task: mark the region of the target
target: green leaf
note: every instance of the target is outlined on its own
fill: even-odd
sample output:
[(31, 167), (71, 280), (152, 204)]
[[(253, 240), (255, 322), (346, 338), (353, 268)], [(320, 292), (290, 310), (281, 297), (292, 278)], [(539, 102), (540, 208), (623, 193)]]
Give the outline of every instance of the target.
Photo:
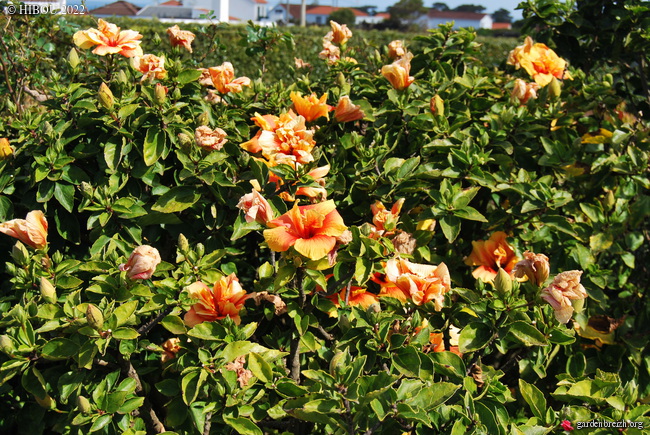
[(463, 353), (475, 351), (480, 349), (486, 346), (492, 338), (493, 334), (489, 325), (481, 322), (471, 322), (461, 331), (459, 339), (459, 350)]
[(73, 185), (59, 183), (55, 183), (54, 196), (57, 200), (68, 212), (72, 213), (74, 206), (74, 199), (75, 189)]
[(139, 334), (135, 329), (131, 328), (118, 328), (112, 332), (112, 336), (116, 339), (121, 340), (129, 340), (136, 339), (139, 335)]
[(79, 345), (71, 340), (64, 338), (55, 338), (44, 345), (42, 349), (42, 353), (45, 358), (54, 360), (59, 359), (65, 359), (69, 358), (73, 356), (77, 353), (79, 349)]
[(164, 132), (156, 127), (150, 127), (147, 131), (144, 142), (144, 148), (143, 153), (144, 161), (147, 166), (150, 166), (157, 162), (164, 152), (166, 136)]
[(99, 416), (93, 423), (89, 430), (89, 434), (100, 430), (110, 423), (112, 419), (112, 414), (106, 414)]
[(250, 353), (248, 356), (248, 368), (253, 374), (257, 378), (266, 383), (273, 381), (273, 372), (271, 367), (269, 363), (264, 360), (259, 354), (255, 353)]
[(244, 435), (263, 435), (263, 433), (259, 427), (255, 423), (248, 419), (243, 417), (236, 417), (238, 418), (228, 417), (224, 416), (223, 418), (225, 423), (227, 424), (237, 431), (237, 433)]
[(444, 234), (450, 244), (457, 238), (460, 232), (461, 226), (461, 222), (459, 218), (455, 216), (443, 216), (439, 221)]
[(161, 325), (166, 329), (173, 334), (177, 335), (181, 335), (187, 333), (187, 329), (182, 319), (178, 316), (168, 315), (161, 320)]
[(152, 207), (152, 210), (163, 213), (173, 213), (182, 211), (190, 207), (198, 201), (201, 196), (197, 189), (189, 186), (181, 186), (179, 187), (174, 187), (161, 196)]
[(127, 323), (137, 308), (138, 304), (138, 301), (130, 301), (121, 305), (114, 310), (113, 314), (116, 318), (117, 322), (117, 326), (121, 326)]
[(488, 222), (488, 220), (477, 210), (469, 206), (464, 207), (453, 211), (454, 215), (462, 219), (471, 220), (482, 222)]
[(523, 398), (529, 406), (534, 415), (541, 421), (544, 422), (547, 407), (546, 400), (543, 393), (538, 388), (533, 385), (528, 383), (522, 379), (519, 379), (519, 388)]
[(415, 378), (419, 377), (419, 370), (421, 363), (420, 357), (416, 349), (411, 346), (398, 349), (392, 357), (393, 367), (406, 376)]
[(183, 377), (181, 381), (181, 388), (183, 400), (188, 406), (195, 400), (198, 394), (200, 389), (204, 382), (207, 377), (207, 372), (204, 370), (194, 370)]
[(408, 398), (403, 402), (415, 409), (429, 410), (434, 409), (445, 402), (450, 399), (461, 386), (459, 385), (447, 382), (436, 382), (432, 388), (422, 388), (412, 397)]
[(542, 346), (547, 344), (547, 341), (544, 335), (535, 327), (523, 321), (516, 321), (508, 325), (508, 332), (516, 339), (527, 346)]
[(223, 327), (216, 322), (204, 322), (195, 326), (187, 332), (188, 336), (201, 339), (210, 341), (213, 340), (222, 340), (225, 336), (226, 332)]
[(196, 69), (187, 69), (183, 71), (178, 75), (177, 79), (179, 83), (184, 85), (185, 84), (198, 80), (201, 75), (201, 71), (200, 71)]
[(36, 367), (32, 367), (25, 371), (21, 379), (21, 384), (24, 389), (28, 392), (32, 394), (42, 400), (47, 396), (46, 384), (44, 379), (40, 372)]

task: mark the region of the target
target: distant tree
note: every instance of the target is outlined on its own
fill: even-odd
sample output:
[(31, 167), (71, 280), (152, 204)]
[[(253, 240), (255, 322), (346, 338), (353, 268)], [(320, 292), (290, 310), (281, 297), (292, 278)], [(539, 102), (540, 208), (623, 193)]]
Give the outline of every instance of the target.
[(427, 8), (424, 7), (423, 0), (400, 0), (395, 4), (387, 9), (390, 14), (391, 21), (396, 22), (403, 22), (409, 27), (413, 27), (416, 21), (419, 17), (427, 12)]
[(432, 8), (437, 10), (440, 11), (448, 11), (450, 10), (449, 6), (445, 3), (441, 2), (435, 2), (434, 4), (433, 2)]
[(469, 12), (480, 13), (484, 12), (486, 8), (484, 6), (471, 4), (463, 4), (453, 9), (453, 11), (464, 12)]
[(356, 19), (354, 14), (352, 10), (348, 8), (343, 8), (335, 11), (330, 14), (328, 18), (328, 24), (330, 20), (336, 22), (340, 24), (345, 24), (349, 27), (354, 27)]
[(512, 23), (512, 16), (511, 16), (509, 11), (506, 9), (501, 8), (501, 9), (496, 10), (493, 14), (491, 14), (492, 17), (495, 22), (506, 23)]

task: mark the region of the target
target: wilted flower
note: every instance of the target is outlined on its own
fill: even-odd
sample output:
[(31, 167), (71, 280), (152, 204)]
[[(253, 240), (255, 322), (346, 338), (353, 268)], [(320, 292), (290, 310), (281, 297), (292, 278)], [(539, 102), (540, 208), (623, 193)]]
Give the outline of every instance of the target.
[(544, 284), (549, 275), (549, 260), (547, 256), (543, 254), (537, 254), (527, 251), (524, 254), (524, 260), (519, 261), (514, 267), (513, 273), (516, 278), (520, 278), (527, 277), (529, 282), (536, 286), (540, 286)]
[(403, 45), (403, 41), (399, 40), (392, 40), (388, 45), (388, 55), (393, 59), (397, 59), (402, 57), (406, 55), (406, 50)]
[(342, 25), (334, 21), (330, 21), (330, 25), (332, 30), (327, 34), (331, 34), (331, 41), (335, 44), (342, 45), (346, 43), (352, 37), (352, 33), (350, 29), (344, 24)]
[(198, 81), (201, 86), (213, 86), (212, 80), (210, 72), (208, 68), (198, 68), (197, 70), (201, 72), (201, 74), (199, 77)]
[(324, 116), (329, 120), (328, 112), (334, 108), (326, 103), (327, 97), (327, 93), (323, 94), (319, 99), (315, 93), (303, 98), (299, 93), (291, 92), (290, 97), (293, 103), (293, 107), (298, 114), (304, 117), (307, 122), (310, 122)]
[(388, 80), (395, 89), (402, 90), (410, 86), (414, 81), (414, 77), (410, 76), (410, 62), (413, 57), (412, 53), (407, 53), (401, 58), (389, 65), (382, 66), (381, 74)]
[(526, 104), (526, 103), (530, 98), (535, 99), (537, 98), (537, 91), (540, 89), (540, 85), (532, 82), (528, 83), (521, 79), (516, 79), (511, 95), (512, 100), (518, 101), (522, 104)]
[(337, 45), (332, 44), (330, 40), (324, 39), (323, 42), (323, 50), (319, 54), (319, 58), (326, 60), (329, 65), (333, 65), (335, 63), (339, 60), (341, 55), (340, 49)]
[(225, 276), (215, 283), (212, 289), (202, 282), (198, 281), (187, 287), (188, 295), (197, 301), (188, 312), (184, 315), (184, 321), (188, 326), (192, 327), (203, 322), (210, 322), (227, 317), (230, 317), (236, 324), (240, 324), (241, 321), (239, 313), (243, 307), (244, 303), (248, 296), (242, 288), (235, 273)]
[(83, 49), (87, 49), (96, 46), (92, 53), (103, 56), (109, 54), (120, 54), (126, 57), (142, 56), (143, 52), (140, 46), (142, 35), (135, 31), (129, 30), (120, 31), (120, 28), (99, 18), (98, 23), (98, 29), (89, 29), (76, 32), (73, 37), (74, 44)]
[(485, 282), (492, 282), (496, 276), (499, 268), (503, 269), (510, 274), (518, 260), (513, 249), (506, 241), (507, 236), (505, 232), (497, 231), (486, 241), (481, 240), (472, 242), (473, 247), (473, 251), (465, 260), (465, 264), (472, 266), (480, 266), (473, 271), (472, 275), (477, 279), (481, 279)]
[(571, 79), (570, 75), (566, 70), (566, 61), (558, 56), (554, 51), (544, 44), (540, 43), (533, 43), (533, 39), (528, 36), (525, 40), (523, 45), (517, 47), (510, 52), (507, 63), (516, 67), (525, 69), (538, 85), (542, 87), (548, 85), (554, 77), (558, 79)]
[(7, 159), (12, 156), (14, 151), (9, 142), (7, 138), (0, 138), (0, 160), (4, 160)]
[(210, 89), (208, 89), (207, 94), (204, 98), (205, 101), (211, 104), (218, 104), (225, 103), (221, 96), (217, 93), (217, 91)]
[(334, 114), (335, 119), (339, 122), (347, 122), (354, 121), (362, 119), (365, 115), (361, 109), (359, 105), (353, 104), (348, 96), (342, 96), (339, 101), (335, 109)]
[(371, 210), (373, 214), (374, 233), (373, 236), (383, 236), (392, 234), (395, 230), (398, 222), (401, 209), (405, 199), (401, 198), (393, 204), (390, 210), (386, 209), (382, 202), (376, 200), (375, 204), (371, 205)]
[(207, 126), (203, 125), (198, 127), (195, 131), (195, 140), (197, 145), (203, 148), (210, 150), (221, 150), (223, 146), (227, 141), (227, 133), (223, 129), (219, 128), (214, 129), (214, 130)]
[(166, 57), (162, 56), (159, 57), (152, 54), (145, 54), (147, 55), (133, 57), (131, 61), (132, 67), (142, 73), (144, 74), (141, 80), (143, 82), (147, 80), (159, 79), (159, 80), (163, 79), (167, 76), (167, 72), (164, 66)]
[(182, 46), (192, 54), (192, 49), (191, 44), (196, 35), (189, 31), (184, 30), (180, 30), (179, 25), (175, 25), (167, 29), (167, 33), (169, 36), (172, 47), (178, 46)]
[(180, 339), (176, 337), (167, 340), (161, 345), (163, 352), (161, 359), (162, 363), (164, 363), (175, 358), (177, 353), (179, 352), (181, 348), (180, 343)]
[(224, 62), (221, 66), (215, 67), (210, 67), (208, 70), (214, 87), (223, 94), (232, 92), (233, 93), (238, 93), (242, 92), (244, 86), (250, 86), (251, 82), (248, 77), (243, 77), (235, 78), (233, 65), (229, 62)]
[(312, 66), (311, 64), (299, 58), (294, 58), (295, 67), (299, 69), (304, 68), (311, 68)]
[(48, 223), (42, 211), (38, 210), (27, 213), (26, 219), (14, 219), (0, 224), (0, 232), (15, 238), (28, 245), (36, 249), (41, 249), (47, 246), (48, 227)]
[(125, 264), (119, 264), (119, 271), (126, 271), (128, 278), (133, 280), (142, 279), (149, 279), (154, 273), (157, 266), (161, 261), (160, 255), (157, 249), (147, 245), (142, 245), (135, 248), (133, 252)]
[(394, 247), (396, 252), (401, 254), (412, 255), (415, 250), (417, 242), (415, 238), (409, 233), (405, 231), (399, 231), (397, 235), (391, 239), (391, 241)]
[(240, 146), (251, 153), (261, 152), (268, 161), (270, 166), (274, 166), (278, 164), (287, 164), (295, 168), (296, 163), (305, 164), (314, 160), (311, 152), (315, 145), (313, 138), (314, 131), (305, 127), (305, 118), (290, 111), (279, 116), (257, 114), (251, 119), (262, 129), (251, 139)]
[(580, 278), (583, 272), (578, 270), (560, 272), (554, 279), (552, 283), (541, 292), (541, 297), (551, 305), (555, 312), (556, 319), (561, 323), (567, 323), (571, 318), (575, 309), (570, 301), (575, 300), (584, 300), (587, 296), (587, 292), (580, 282)]
[(246, 222), (251, 222), (256, 221), (261, 224), (265, 224), (273, 219), (273, 210), (268, 202), (257, 190), (253, 189), (252, 192), (241, 197), (237, 205), (237, 207), (246, 213), (245, 218)]
[(248, 381), (253, 377), (253, 373), (249, 370), (244, 368), (244, 365), (246, 357), (245, 355), (241, 355), (232, 362), (226, 364), (224, 368), (228, 370), (236, 372), (237, 376), (237, 380), (241, 389), (248, 385)]
[(264, 237), (271, 250), (278, 252), (284, 252), (293, 246), (298, 253), (312, 260), (317, 260), (323, 258), (335, 247), (338, 238), (347, 229), (333, 201), (329, 200), (324, 202), (305, 206), (294, 205), (292, 209), (278, 218), (267, 223), (271, 229), (264, 230)]
[(398, 287), (409, 294), (412, 300), (417, 305), (421, 305), (433, 300), (436, 311), (442, 310), (444, 299), (444, 294), (451, 290), (451, 281), (448, 269), (444, 263), (440, 263), (438, 266), (413, 263), (404, 259), (396, 258), (388, 261), (385, 268), (387, 280), (394, 283)]

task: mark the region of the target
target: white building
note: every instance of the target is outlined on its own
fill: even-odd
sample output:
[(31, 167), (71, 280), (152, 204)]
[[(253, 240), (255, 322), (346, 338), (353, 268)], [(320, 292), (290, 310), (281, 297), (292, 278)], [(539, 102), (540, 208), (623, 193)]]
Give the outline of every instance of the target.
[(427, 14), (418, 19), (417, 23), (428, 29), (432, 29), (437, 28), (440, 24), (444, 24), (452, 22), (454, 23), (453, 29), (472, 27), (476, 29), (492, 29), (493, 21), (492, 17), (488, 14), (469, 12), (445, 11), (440, 11), (436, 9), (430, 9)]

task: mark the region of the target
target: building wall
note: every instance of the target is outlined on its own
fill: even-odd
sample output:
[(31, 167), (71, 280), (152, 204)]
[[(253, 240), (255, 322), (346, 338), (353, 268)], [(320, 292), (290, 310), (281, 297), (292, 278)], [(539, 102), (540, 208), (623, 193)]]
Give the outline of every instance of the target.
[[(426, 24), (429, 29), (433, 29), (437, 28), (441, 24), (446, 24), (452, 21), (454, 21), (453, 29), (472, 27), (476, 29), (483, 28), (481, 25), (481, 21), (477, 20), (471, 20), (465, 19), (453, 20), (440, 18), (431, 18), (429, 17), (426, 22)], [(491, 22), (489, 27), (491, 29)]]
[(230, 0), (230, 15), (238, 18), (244, 22), (249, 20), (258, 21), (259, 19), (267, 16), (268, 6), (267, 4), (259, 4), (251, 0)]

